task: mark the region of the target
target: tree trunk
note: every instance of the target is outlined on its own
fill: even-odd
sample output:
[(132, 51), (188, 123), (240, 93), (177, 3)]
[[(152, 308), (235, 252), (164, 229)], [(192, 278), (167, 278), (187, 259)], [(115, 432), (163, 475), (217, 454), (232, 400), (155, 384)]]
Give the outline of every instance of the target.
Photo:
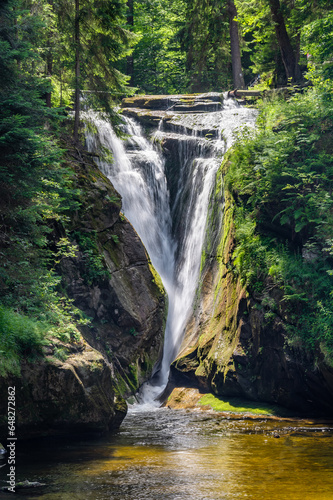
[[(48, 53), (47, 57), (46, 66), (47, 64), (46, 70), (47, 76), (50, 78), (52, 74), (53, 68), (53, 58), (51, 53)], [(47, 92), (45, 98), (47, 107), (51, 108), (51, 92)]]
[[(127, 0), (128, 13), (127, 18), (127, 23), (129, 27), (130, 31), (133, 31), (134, 21), (134, 0)], [(134, 58), (132, 53), (131, 55), (127, 56), (127, 75), (131, 77), (129, 82), (131, 86), (135, 86), (134, 77)]]
[(283, 63), (285, 68), (287, 79), (293, 83), (301, 80), (301, 72), (293, 49), (287, 32), (283, 16), (281, 10), (280, 0), (269, 0), (270, 9), (275, 26), (275, 30), (282, 58)]
[[(48, 34), (48, 43), (49, 47), (46, 58), (46, 77), (51, 78), (53, 71), (53, 57), (51, 49), (52, 45), (52, 36), (50, 32)], [(45, 97), (46, 105), (47, 107), (51, 108), (51, 92), (47, 92)], [(53, 10), (53, 0), (49, 0), (48, 2), (52, 10)]]
[(74, 110), (74, 130), (73, 137), (75, 142), (78, 143), (78, 136), (80, 117), (80, 21), (79, 17), (80, 11), (80, 0), (75, 0), (75, 24), (74, 31), (75, 53), (75, 87)]
[(232, 69), (233, 80), (234, 88), (239, 89), (244, 89), (245, 87), (244, 79), (242, 71), (241, 58), (238, 27), (238, 22), (234, 20), (237, 16), (237, 11), (233, 0), (228, 0), (227, 3), (228, 7), (229, 23), (230, 41), (231, 47)]

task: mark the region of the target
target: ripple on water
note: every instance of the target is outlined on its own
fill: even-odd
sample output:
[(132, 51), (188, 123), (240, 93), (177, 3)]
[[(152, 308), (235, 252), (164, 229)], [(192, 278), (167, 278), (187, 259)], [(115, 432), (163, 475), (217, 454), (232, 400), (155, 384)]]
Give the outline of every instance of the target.
[(311, 424), (304, 421), (240, 420), (227, 420), (206, 412), (176, 411), (162, 408), (146, 412), (131, 410), (118, 432), (93, 441), (36, 443), (32, 449), (21, 444), (17, 469), (18, 479), (45, 482), (47, 486), (37, 491), (24, 491), (19, 497), (27, 499), (58, 500), (119, 500), (231, 500), (238, 499), (267, 500), (333, 500), (333, 428), (326, 424)]

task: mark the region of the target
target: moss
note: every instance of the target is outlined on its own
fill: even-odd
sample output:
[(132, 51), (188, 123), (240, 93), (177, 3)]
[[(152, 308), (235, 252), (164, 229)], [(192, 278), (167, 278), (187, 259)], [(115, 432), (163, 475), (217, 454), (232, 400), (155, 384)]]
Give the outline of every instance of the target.
[(147, 374), (151, 375), (154, 363), (154, 360), (152, 360), (147, 352), (145, 352), (144, 355), (144, 360), (141, 364), (140, 369), (141, 367), (141, 372), (146, 375)]
[(121, 264), (119, 248), (117, 247), (117, 243), (111, 237), (111, 239), (104, 243), (103, 245), (103, 249), (110, 258), (117, 268), (119, 268)]
[(128, 368), (129, 372), (129, 380), (132, 387), (136, 390), (137, 390), (139, 386), (138, 377), (138, 370), (137, 366), (133, 364), (129, 364)]
[(260, 403), (254, 403), (254, 402), (239, 398), (227, 398), (222, 399), (217, 397), (212, 394), (206, 394), (199, 400), (198, 404), (204, 406), (208, 405), (214, 410), (219, 412), (238, 413), (242, 414), (247, 413), (254, 415), (281, 416), (279, 417), (290, 416), (293, 414), (286, 409), (277, 405), (272, 405)]
[(123, 396), (128, 390), (128, 385), (118, 372), (117, 375), (117, 380), (116, 387), (120, 395)]
[(156, 284), (158, 288), (160, 293), (164, 296), (166, 293), (161, 279), (158, 273), (157, 272), (149, 259), (148, 261), (149, 269), (152, 275), (153, 275), (153, 279), (152, 281)]
[(206, 377), (207, 375), (207, 374), (204, 364), (200, 364), (198, 368), (196, 369), (195, 374), (198, 377)]

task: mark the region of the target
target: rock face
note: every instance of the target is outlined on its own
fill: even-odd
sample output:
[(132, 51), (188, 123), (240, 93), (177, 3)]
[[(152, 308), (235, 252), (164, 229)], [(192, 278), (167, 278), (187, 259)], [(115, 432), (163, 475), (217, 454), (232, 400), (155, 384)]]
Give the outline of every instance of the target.
[[(86, 340), (106, 357), (113, 367), (118, 387), (124, 396), (132, 394), (151, 376), (154, 365), (159, 359), (163, 347), (164, 331), (166, 315), (166, 295), (158, 275), (153, 268), (141, 241), (131, 225), (120, 212), (121, 200), (108, 179), (99, 171), (88, 155), (80, 159), (74, 155), (71, 160), (77, 173), (78, 184), (83, 194), (79, 211), (73, 216), (71, 226), (71, 240), (78, 245), (79, 251), (75, 257), (63, 259), (60, 265), (60, 269), (67, 295), (74, 300), (74, 304), (91, 319), (91, 325), (81, 327), (81, 331)], [(55, 232), (55, 238), (60, 237)]]
[[(2, 379), (0, 390), (0, 411), (2, 416), (7, 415), (8, 387), (15, 387), (16, 399), (16, 430), (15, 435), (20, 438), (56, 435), (76, 435), (84, 433), (100, 433), (119, 426), (126, 414), (127, 409), (124, 401), (116, 390), (110, 367), (104, 359), (102, 355), (85, 343), (74, 348), (66, 361), (61, 361), (48, 354), (42, 361), (34, 364), (26, 363), (21, 367), (21, 378), (12, 378)], [(0, 435), (4, 437), (8, 435), (8, 429), (3, 418), (0, 422)]]
[[(62, 257), (57, 270), (62, 277), (62, 291), (89, 320), (89, 324), (78, 326), (83, 337), (69, 344), (53, 339), (51, 344), (45, 347), (44, 357), (22, 364), (20, 377), (0, 378), (0, 440), (8, 435), (7, 416), (8, 387), (16, 387), (16, 423), (17, 435), (21, 438), (49, 435), (70, 435), (96, 432), (100, 433), (119, 426), (128, 411), (124, 398), (134, 393), (143, 382), (149, 379), (162, 351), (167, 304), (164, 289), (157, 274), (151, 264), (141, 241), (131, 225), (120, 212), (121, 199), (107, 178), (100, 172), (89, 154), (75, 148), (68, 153), (67, 163), (74, 169), (77, 186), (80, 190), (78, 207), (66, 231), (61, 223), (55, 222), (53, 231), (50, 236), (50, 246), (56, 251), (56, 244), (65, 237), (78, 247), (75, 256)], [(57, 350), (66, 353), (59, 358)]]
[[(149, 127), (158, 127), (160, 121), (163, 120), (165, 130), (172, 130), (172, 125), (175, 119), (177, 120), (177, 112), (179, 118), (179, 112), (194, 113), (200, 113), (204, 112), (217, 111), (221, 109), (223, 101), (223, 95), (219, 93), (215, 93), (211, 92), (206, 94), (154, 96), (136, 96), (123, 99), (122, 104), (122, 113), (127, 116), (135, 118), (143, 125)], [(170, 121), (171, 127), (167, 128)]]
[(210, 111), (214, 102), (216, 111), (220, 108), (223, 97), (221, 93), (210, 92), (197, 95), (199, 94), (169, 95), (151, 95), (135, 96), (123, 99), (122, 104), (122, 108), (135, 108), (159, 110), (165, 110), (177, 108), (180, 108), (179, 111), (198, 111), (198, 107), (202, 110), (207, 111), (206, 105)]
[[(200, 285), (192, 319), (187, 326), (185, 337), (181, 351), (172, 367), (172, 380), (175, 385), (180, 386), (184, 385), (201, 388), (221, 396), (241, 396), (254, 400), (276, 403), (300, 412), (327, 414), (332, 414), (333, 406), (333, 370), (322, 361), (316, 367), (311, 356), (300, 347), (288, 345), (284, 322), (278, 316), (268, 322), (265, 318), (263, 306), (254, 298), (250, 297), (233, 272), (232, 258), (234, 229), (232, 214), (232, 200), (229, 193), (223, 193), (222, 178), (222, 169), (220, 169), (213, 195), (206, 245), (203, 253)], [(278, 295), (279, 290), (272, 290), (272, 294)]]

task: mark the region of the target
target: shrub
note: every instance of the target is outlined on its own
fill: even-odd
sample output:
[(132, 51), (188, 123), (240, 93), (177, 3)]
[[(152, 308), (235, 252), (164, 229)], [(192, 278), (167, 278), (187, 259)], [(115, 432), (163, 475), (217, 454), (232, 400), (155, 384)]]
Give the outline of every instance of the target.
[(274, 286), (283, 292), (278, 311), (286, 323), (290, 338), (296, 337), (302, 340), (303, 345), (312, 350), (320, 348), (328, 360), (333, 361), (333, 280), (332, 276), (333, 204), (333, 172), (332, 149), (333, 125), (333, 105), (326, 92), (314, 88), (287, 101), (276, 99), (263, 102), (256, 132), (248, 132), (239, 138), (228, 160), (229, 168), (225, 180), (235, 200), (236, 247), (234, 253), (235, 269), (250, 292), (263, 300)]
[(0, 375), (5, 376), (9, 374), (20, 376), (20, 364), (23, 359), (32, 360), (42, 353), (42, 347), (45, 343), (45, 335), (47, 328), (46, 324), (33, 320), (10, 309), (0, 305)]

